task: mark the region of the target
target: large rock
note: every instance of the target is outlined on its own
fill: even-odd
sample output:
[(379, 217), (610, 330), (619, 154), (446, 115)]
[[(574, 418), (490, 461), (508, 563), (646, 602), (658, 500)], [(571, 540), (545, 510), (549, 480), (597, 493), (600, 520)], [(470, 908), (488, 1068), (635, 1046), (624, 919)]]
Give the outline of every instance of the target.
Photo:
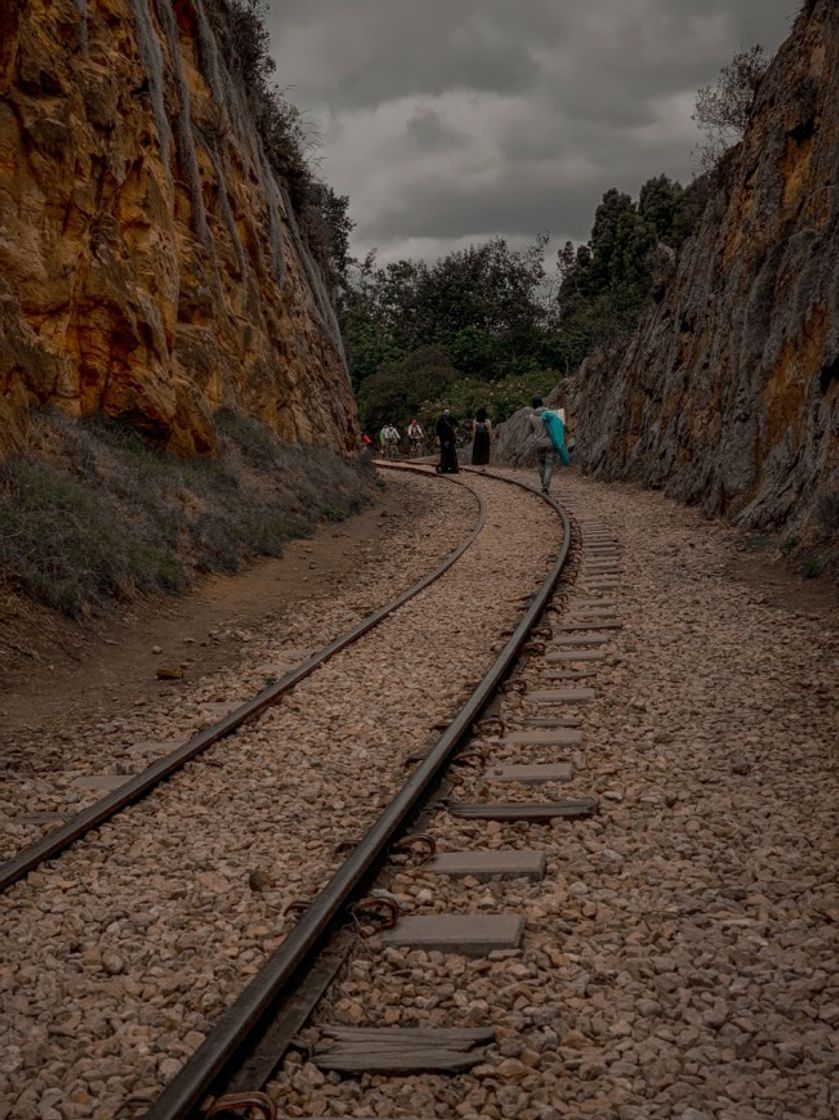
[[(536, 466), (536, 450), (531, 435), (529, 421), (532, 410), (529, 405), (517, 411), (506, 421), (498, 425), (493, 439), (492, 464), (523, 468)], [(574, 447), (573, 438), (574, 436), (570, 404), (574, 400), (576, 389), (576, 379), (570, 378), (559, 383), (545, 399), (546, 405), (551, 408), (562, 408), (565, 412), (567, 431), (567, 440), (570, 450)]]
[(821, 497), (839, 491), (839, 39), (839, 8), (834, 0), (810, 0), (761, 85), (746, 138), (726, 158), (698, 232), (684, 248), (666, 293), (626, 346), (590, 358), (583, 367), (572, 409), (577, 461), (587, 470), (603, 477), (634, 478), (748, 526), (794, 530), (812, 527)]
[(78, 417), (97, 411), (126, 419), (182, 455), (212, 451), (214, 444), (211, 413), (221, 406), (232, 406), (268, 423), (281, 437), (348, 449), (356, 445), (355, 411), (335, 319), (317, 268), (302, 241), (283, 184), (271, 172), (240, 88), (227, 72), (202, 4), (212, 0), (124, 0), (29, 0), (24, 9), (14, 0), (0, 9), (0, 454), (20, 445), (26, 408), (51, 403)]

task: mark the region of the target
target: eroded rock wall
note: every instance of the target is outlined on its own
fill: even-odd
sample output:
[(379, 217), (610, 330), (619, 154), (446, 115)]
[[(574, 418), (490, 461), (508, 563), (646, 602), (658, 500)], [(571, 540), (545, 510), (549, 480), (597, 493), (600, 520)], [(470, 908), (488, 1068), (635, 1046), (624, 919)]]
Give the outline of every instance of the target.
[(583, 368), (570, 414), (578, 464), (599, 476), (637, 479), (745, 525), (779, 530), (815, 526), (822, 497), (839, 491), (839, 55), (839, 7), (834, 0), (810, 0), (759, 89), (751, 124), (743, 141), (726, 159), (698, 232), (686, 245), (663, 297), (627, 346), (590, 358)]
[(212, 413), (221, 406), (234, 407), (264, 421), (285, 440), (324, 443), (340, 451), (356, 446), (355, 409), (334, 314), (320, 275), (301, 238), (283, 185), (271, 171), (247, 107), (245, 92), (229, 75), (204, 6), (217, 0), (3, 0), (0, 4), (0, 453), (23, 444), (27, 408), (52, 403), (78, 418), (97, 411), (128, 420), (175, 452), (189, 455), (214, 450)]

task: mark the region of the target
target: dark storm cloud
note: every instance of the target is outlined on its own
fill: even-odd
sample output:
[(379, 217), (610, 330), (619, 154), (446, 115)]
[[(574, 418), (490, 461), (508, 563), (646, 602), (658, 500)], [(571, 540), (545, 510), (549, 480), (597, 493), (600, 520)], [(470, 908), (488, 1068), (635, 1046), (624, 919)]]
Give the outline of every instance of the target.
[(274, 0), (271, 22), (278, 81), (318, 127), (323, 139), (323, 173), (339, 192), (350, 194), (358, 252), (377, 244), (386, 258), (408, 253), (429, 255), (498, 232), (519, 243), (547, 228), (557, 237), (586, 238), (599, 196), (612, 184), (635, 193), (643, 180), (662, 171), (685, 180), (698, 134), (690, 119), (696, 88), (711, 81), (737, 48), (759, 41), (773, 50), (788, 31), (798, 0), (442, 0)]
[(418, 110), (407, 123), (406, 132), (408, 140), (414, 143), (418, 149), (427, 151), (451, 148), (464, 141), (463, 134), (446, 126), (439, 113), (427, 108)]

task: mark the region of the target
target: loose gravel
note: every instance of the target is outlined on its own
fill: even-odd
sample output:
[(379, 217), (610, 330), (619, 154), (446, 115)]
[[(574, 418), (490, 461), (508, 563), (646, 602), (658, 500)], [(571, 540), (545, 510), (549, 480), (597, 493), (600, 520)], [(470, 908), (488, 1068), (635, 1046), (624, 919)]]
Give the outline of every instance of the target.
[(104, 720), (95, 716), (53, 731), (20, 732), (0, 747), (0, 851), (3, 859), (57, 825), (57, 819), (25, 820), (31, 814), (73, 814), (102, 796), (102, 791), (80, 785), (93, 775), (131, 775), (221, 717), (373, 610), (407, 588), (464, 539), (477, 517), (477, 501), (466, 488), (388, 470), (382, 477), (389, 494), (400, 498), (401, 512), (382, 518), (380, 537), (370, 542), (346, 585), (315, 595), (289, 609), (276, 609), (261, 627), (214, 626), (199, 643), (184, 646), (200, 665), (201, 647), (228, 644), (242, 651), (229, 668), (204, 675), (195, 683), (181, 682), (153, 704), (141, 700), (129, 712)]
[[(616, 535), (621, 547), (619, 588), (597, 595), (580, 576), (562, 620), (583, 616), (582, 600), (614, 601), (623, 630), (613, 631), (603, 662), (582, 662), (599, 694), (591, 704), (537, 713), (579, 715), (584, 735), (582, 748), (510, 747), (489, 733), (477, 741), (495, 762), (575, 762), (573, 781), (525, 789), (491, 782), (478, 768), (461, 768), (450, 798), (532, 800), (595, 795), (600, 809), (592, 820), (533, 825), (458, 820), (441, 809), (424, 823), (444, 850), (540, 847), (549, 856), (544, 882), (453, 880), (403, 867), (386, 873), (379, 886), (397, 897), (405, 913), (514, 912), (526, 917), (523, 948), (482, 958), (384, 947), (374, 936), (359, 948), (302, 1037), (313, 1044), (323, 1024), (494, 1027), (496, 1044), (470, 1075), (344, 1076), (319, 1071), (303, 1050), (291, 1052), (271, 1089), (285, 1116), (326, 1116), (634, 1120), (829, 1120), (839, 1114), (836, 1043), (839, 1014), (835, 932), (837, 924), (835, 759), (839, 631), (817, 616), (789, 612), (728, 575), (734, 554), (731, 531), (651, 494), (562, 475), (559, 487), (582, 519), (596, 519)], [(497, 708), (508, 732), (537, 712), (521, 688), (545, 687), (548, 666), (538, 650), (523, 665)]]
[[(157, 791), (0, 898), (4, 932), (0, 981), (6, 1003), (7, 1038), (0, 1073), (0, 1117), (19, 1120), (140, 1115), (291, 926), (284, 912), (290, 902), (311, 897), (337, 865), (336, 844), (358, 838), (404, 779), (404, 760), (434, 739), (433, 726), (456, 709), (488, 664), (502, 632), (514, 625), (526, 596), (541, 582), (559, 543), (559, 520), (544, 504), (489, 478), (469, 477), (464, 484), (484, 496), (489, 510), (486, 529), (450, 572), (355, 645), (320, 668), (258, 722), (210, 749)], [(404, 555), (399, 579), (396, 564), (376, 588), (376, 602), (387, 598), (417, 576), (417, 558)], [(228, 674), (225, 685), (204, 699), (223, 704), (251, 687)], [(415, 541), (425, 571), (441, 551), (442, 535)], [(375, 604), (368, 601), (336, 610), (342, 627)], [(438, 480), (413, 480), (405, 485), (435, 485), (440, 492), (442, 520), (451, 486)], [(464, 536), (462, 506), (458, 506), (458, 540)], [(190, 728), (191, 712), (176, 726)], [(253, 675), (262, 683), (265, 661)]]

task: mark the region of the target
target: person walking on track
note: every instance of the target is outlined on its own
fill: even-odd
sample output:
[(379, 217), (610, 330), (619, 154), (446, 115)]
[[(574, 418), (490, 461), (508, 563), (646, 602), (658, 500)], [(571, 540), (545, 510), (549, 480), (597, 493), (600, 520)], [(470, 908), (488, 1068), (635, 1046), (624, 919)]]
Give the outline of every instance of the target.
[(489, 464), (492, 426), (486, 409), (482, 407), (477, 410), (473, 424), (472, 465), (482, 467)]
[(564, 414), (545, 409), (542, 397), (533, 397), (532, 402), (532, 411), (529, 419), (530, 435), (537, 452), (537, 461), (542, 494), (549, 494), (551, 479), (558, 459), (568, 466), (570, 461), (564, 442)]
[(456, 432), (457, 422), (452, 416), (449, 409), (444, 409), (443, 413), (436, 426), (436, 433), (440, 448), (440, 462), (437, 468), (438, 473), (459, 473), (459, 469), (456, 448)]

